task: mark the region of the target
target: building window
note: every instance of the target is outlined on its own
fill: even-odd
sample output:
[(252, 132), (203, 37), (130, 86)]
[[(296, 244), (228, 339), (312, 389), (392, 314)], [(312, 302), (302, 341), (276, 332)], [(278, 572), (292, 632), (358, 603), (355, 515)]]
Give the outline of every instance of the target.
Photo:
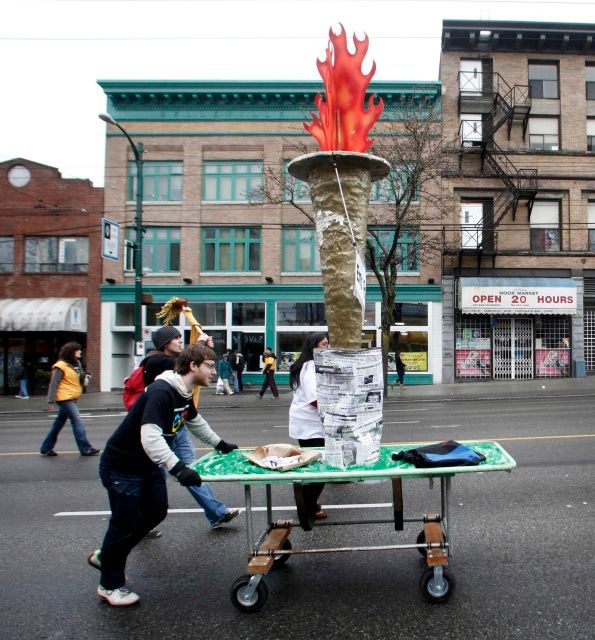
[(570, 377), (571, 349), (571, 329), (569, 317), (562, 317), (541, 315), (536, 317), (534, 334), (535, 340), (535, 377), (540, 378), (551, 378)]
[(257, 189), (261, 188), (263, 184), (263, 163), (259, 161), (205, 161), (203, 165), (203, 202), (247, 202), (251, 200), (251, 194)]
[[(382, 179), (372, 183), (370, 201), (372, 203), (394, 203), (402, 199), (408, 187), (410, 181), (416, 179), (414, 170), (416, 165), (412, 165), (395, 169), (391, 169), (390, 175)], [(415, 185), (412, 201), (419, 202), (419, 185)]]
[(0, 236), (0, 273), (8, 273), (14, 271), (14, 238), (9, 236)]
[(315, 272), (320, 272), (320, 257), (316, 232), (314, 228), (300, 228), (284, 227), (282, 231), (282, 272), (289, 272), (310, 273)]
[(595, 201), (588, 203), (588, 250), (595, 253)]
[[(182, 200), (183, 178), (183, 163), (179, 161), (143, 161), (143, 202), (178, 202)], [(135, 201), (137, 192), (137, 166), (135, 162), (128, 162), (128, 201)]]
[[(398, 241), (397, 252), (398, 272), (419, 272), (419, 231), (415, 228), (403, 228)], [(381, 227), (373, 226), (369, 229), (374, 233), (368, 235), (368, 240), (374, 246), (374, 250), (376, 262), (379, 268), (383, 260), (383, 250), (389, 250), (392, 244), (394, 237), (394, 229), (387, 227)], [(366, 249), (366, 263), (369, 271), (371, 269), (371, 259), (369, 251)]]
[(588, 64), (586, 67), (586, 96), (587, 100), (595, 100), (595, 64)]
[(25, 272), (32, 273), (88, 273), (89, 250), (87, 237), (26, 237), (25, 242)]
[(588, 119), (586, 123), (587, 133), (587, 151), (591, 152), (595, 152), (595, 119)]
[(207, 227), (202, 229), (202, 270), (216, 272), (251, 272), (260, 270), (261, 236), (261, 228), (239, 227)]
[(261, 302), (234, 302), (232, 305), (232, 325), (237, 326), (241, 325), (248, 326), (257, 326), (265, 324), (265, 304)]
[(556, 63), (542, 64), (529, 63), (529, 67), (528, 74), (531, 98), (535, 99), (539, 98), (552, 99), (559, 99), (558, 86), (558, 66)]
[(559, 201), (536, 201), (533, 206), (530, 222), (531, 250), (538, 252), (545, 252), (560, 251), (560, 222)]
[(529, 119), (529, 148), (532, 150), (540, 150), (555, 151), (559, 150), (559, 122), (558, 118), (548, 118), (534, 117)]
[(277, 325), (282, 326), (298, 326), (319, 327), (326, 326), (325, 304), (321, 302), (289, 302), (281, 301), (277, 303)]
[(293, 177), (289, 174), (287, 167), (290, 162), (287, 160), (283, 160), (283, 174), (284, 196), (284, 200), (296, 202), (310, 202), (310, 196), (308, 183)]
[[(142, 268), (144, 273), (167, 273), (180, 271), (180, 250), (181, 232), (179, 227), (144, 227), (142, 252), (143, 256)], [(136, 240), (136, 230), (128, 227), (127, 234), (125, 268), (129, 270), (135, 269), (134, 254), (134, 244)]]

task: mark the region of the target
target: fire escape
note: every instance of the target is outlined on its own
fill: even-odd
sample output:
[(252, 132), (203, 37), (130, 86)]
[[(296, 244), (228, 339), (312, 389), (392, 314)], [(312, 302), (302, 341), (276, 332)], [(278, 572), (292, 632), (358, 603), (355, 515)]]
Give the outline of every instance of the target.
[[(498, 73), (477, 73), (460, 71), (459, 76), (459, 100), (458, 109), (461, 119), (459, 130), (460, 149), (459, 154), (459, 169), (462, 170), (463, 157), (473, 154), (479, 155), (481, 171), (484, 175), (486, 165), (505, 186), (493, 202), (492, 215), (472, 225), (462, 225), (462, 240), (458, 255), (458, 265), (460, 274), (464, 256), (474, 256), (477, 261), (477, 272), (481, 270), (483, 255), (491, 257), (494, 269), (497, 251), (498, 226), (510, 211), (515, 221), (519, 203), (524, 200), (529, 218), (538, 189), (537, 169), (520, 169), (515, 166), (506, 153), (494, 140), (495, 133), (506, 124), (509, 141), (512, 128), (515, 124), (520, 125), (525, 139), (531, 107), (530, 87), (523, 85), (510, 86)], [(471, 119), (467, 120), (464, 114), (470, 114)]]

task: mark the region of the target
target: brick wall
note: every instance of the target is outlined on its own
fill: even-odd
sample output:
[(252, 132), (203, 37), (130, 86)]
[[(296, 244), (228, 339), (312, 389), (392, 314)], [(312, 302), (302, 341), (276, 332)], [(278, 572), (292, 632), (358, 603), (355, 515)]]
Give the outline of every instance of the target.
[[(93, 373), (94, 379), (90, 390), (98, 390), (100, 362), (100, 318), (99, 285), (102, 279), (101, 238), (101, 222), (103, 207), (103, 189), (94, 187), (88, 179), (64, 179), (56, 168), (23, 159), (15, 159), (0, 163), (0, 203), (1, 216), (0, 235), (13, 236), (15, 241), (14, 256), (14, 271), (10, 273), (0, 273), (0, 297), (8, 298), (79, 297), (88, 299), (87, 326), (87, 348), (84, 356), (86, 368)], [(24, 253), (25, 237), (34, 235), (49, 236), (89, 236), (89, 264), (88, 273), (75, 274), (65, 273), (24, 273)], [(32, 175), (29, 183), (22, 187), (14, 187), (9, 183), (7, 174), (11, 167), (18, 164), (27, 167)]]

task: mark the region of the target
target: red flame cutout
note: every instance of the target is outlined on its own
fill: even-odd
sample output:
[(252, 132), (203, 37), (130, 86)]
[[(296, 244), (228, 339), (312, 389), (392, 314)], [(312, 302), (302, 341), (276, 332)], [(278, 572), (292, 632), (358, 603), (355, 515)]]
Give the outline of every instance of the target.
[(341, 31), (338, 35), (329, 30), (329, 40), (324, 61), (317, 59), (317, 67), (325, 85), (325, 100), (319, 92), (314, 100), (320, 116), (311, 111), (313, 123), (304, 123), (305, 129), (317, 140), (322, 151), (340, 150), (366, 153), (373, 143), (367, 136), (383, 111), (383, 100), (379, 98), (378, 103), (374, 104), (375, 93), (365, 104), (366, 91), (377, 68), (374, 61), (368, 74), (364, 75), (360, 70), (370, 42), (366, 34), (363, 40), (358, 40), (354, 33), (355, 54), (348, 52), (345, 29), (341, 23)]

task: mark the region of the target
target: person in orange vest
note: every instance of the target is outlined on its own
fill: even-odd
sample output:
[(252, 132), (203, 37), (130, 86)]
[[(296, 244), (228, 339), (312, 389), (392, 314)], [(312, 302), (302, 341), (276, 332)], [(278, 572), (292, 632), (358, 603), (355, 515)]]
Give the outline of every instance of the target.
[(58, 413), (40, 448), (40, 453), (45, 456), (53, 457), (58, 455), (54, 450), (58, 436), (66, 421), (70, 420), (77, 446), (82, 456), (95, 456), (99, 454), (100, 450), (92, 446), (87, 437), (77, 404), (77, 399), (82, 395), (85, 373), (81, 361), (82, 349), (81, 345), (75, 342), (68, 342), (62, 346), (59, 353), (58, 360), (52, 367), (52, 372), (48, 392), (48, 411), (53, 411), (58, 404)]
[(270, 347), (266, 347), (263, 353), (264, 365), (263, 373), (265, 378), (260, 392), (257, 397), (261, 400), (267, 388), (270, 387), (272, 393), (275, 398), (279, 397), (274, 375), (276, 367), (276, 357)]

